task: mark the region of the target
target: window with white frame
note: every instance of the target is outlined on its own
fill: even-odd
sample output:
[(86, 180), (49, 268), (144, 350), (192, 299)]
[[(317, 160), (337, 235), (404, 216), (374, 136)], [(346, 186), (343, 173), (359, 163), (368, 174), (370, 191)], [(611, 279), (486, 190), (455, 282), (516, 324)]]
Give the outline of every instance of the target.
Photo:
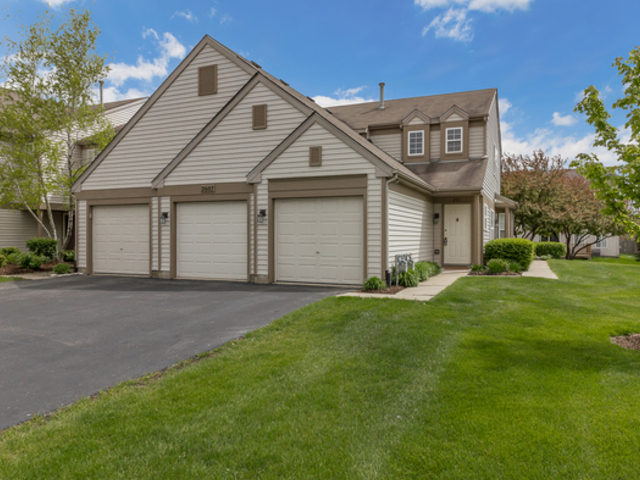
[(408, 140), (409, 144), (408, 149), (409, 155), (424, 155), (424, 131), (410, 131), (409, 133)]
[(595, 245), (596, 248), (607, 248), (607, 238), (602, 238), (598, 240), (598, 241)]
[(495, 235), (495, 229), (491, 228), (494, 224), (495, 226), (495, 211), (491, 209), (490, 212), (490, 236), (491, 240), (494, 240), (496, 238)]
[(498, 238), (506, 238), (506, 214), (504, 213), (499, 213), (498, 216)]
[(446, 153), (459, 153), (463, 151), (463, 140), (462, 136), (463, 128), (461, 127), (457, 127), (453, 128), (446, 128)]

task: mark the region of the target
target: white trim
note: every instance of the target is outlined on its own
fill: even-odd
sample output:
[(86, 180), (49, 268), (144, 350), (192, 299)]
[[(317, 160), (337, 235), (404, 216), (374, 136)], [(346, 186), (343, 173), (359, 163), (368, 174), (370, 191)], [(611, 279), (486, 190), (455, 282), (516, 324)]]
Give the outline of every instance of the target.
[[(464, 150), (464, 146), (463, 141), (464, 137), (464, 133), (463, 131), (464, 127), (452, 127), (450, 128), (446, 128), (445, 133), (445, 140), (446, 144), (445, 149), (446, 147), (446, 153), (462, 153)], [(449, 150), (449, 144), (450, 140), (448, 139), (448, 132), (451, 130), (459, 130), (460, 132), (460, 150), (452, 151)], [(459, 140), (451, 140), (452, 141), (456, 141), (457, 142)]]
[[(408, 156), (420, 156), (424, 155), (425, 147), (425, 130), (416, 130), (414, 131), (409, 131), (408, 133), (407, 142), (408, 140), (407, 148)], [(411, 138), (412, 134), (418, 134), (416, 133), (420, 133), (422, 137), (421, 142), (421, 151), (418, 153), (411, 153)]]

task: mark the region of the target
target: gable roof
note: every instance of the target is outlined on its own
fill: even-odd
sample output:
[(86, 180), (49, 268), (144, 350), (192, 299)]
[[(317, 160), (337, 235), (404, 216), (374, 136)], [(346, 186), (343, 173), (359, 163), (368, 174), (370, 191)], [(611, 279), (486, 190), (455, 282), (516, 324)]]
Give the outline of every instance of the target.
[(492, 102), (497, 93), (497, 88), (489, 89), (438, 95), (398, 99), (394, 100), (385, 100), (385, 109), (379, 109), (379, 102), (370, 102), (352, 105), (331, 107), (333, 114), (355, 130), (360, 131), (370, 126), (383, 126), (400, 125), (415, 109), (431, 119), (438, 119), (450, 110), (454, 104), (471, 118), (483, 118), (488, 116)]
[(102, 162), (144, 115), (156, 102), (207, 45), (210, 46), (233, 63), (246, 72), (251, 75), (257, 70), (252, 64), (245, 59), (213, 39), (209, 35), (205, 35), (200, 41), (165, 80), (160, 86), (122, 129), (117, 134), (114, 138), (107, 146), (85, 170), (72, 186), (72, 192), (76, 193), (86, 179)]

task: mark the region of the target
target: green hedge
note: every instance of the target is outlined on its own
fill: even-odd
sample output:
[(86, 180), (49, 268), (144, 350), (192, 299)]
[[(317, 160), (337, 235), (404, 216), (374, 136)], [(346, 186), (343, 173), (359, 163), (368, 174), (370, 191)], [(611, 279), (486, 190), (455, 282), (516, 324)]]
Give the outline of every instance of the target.
[(27, 241), (26, 245), (30, 252), (37, 256), (41, 256), (50, 259), (54, 259), (56, 256), (58, 243), (57, 240), (49, 238), (33, 238)]
[(502, 259), (508, 261), (513, 261), (517, 262), (522, 266), (523, 270), (528, 270), (534, 258), (535, 247), (535, 243), (529, 240), (516, 238), (505, 238), (491, 241), (486, 244), (484, 248), (484, 260), (486, 264), (493, 259)]
[(535, 244), (535, 256), (537, 257), (550, 256), (554, 258), (561, 258), (566, 256), (566, 245), (562, 243), (558, 242), (539, 242)]
[(0, 249), (0, 255), (7, 257), (12, 254), (18, 254), (22, 253), (20, 249), (16, 247), (6, 247)]
[(368, 291), (373, 290), (383, 290), (387, 288), (387, 286), (385, 282), (378, 277), (377, 276), (373, 276), (366, 280), (363, 286), (363, 289)]

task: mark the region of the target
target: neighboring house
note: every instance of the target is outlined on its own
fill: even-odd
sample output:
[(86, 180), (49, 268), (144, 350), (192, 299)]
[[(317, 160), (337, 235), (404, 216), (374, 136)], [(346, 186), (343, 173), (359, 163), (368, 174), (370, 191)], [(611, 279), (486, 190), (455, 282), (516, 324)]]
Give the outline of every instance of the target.
[[(581, 241), (579, 236), (574, 235), (569, 246), (573, 247), (575, 244), (588, 246), (576, 255), (580, 258), (589, 258), (593, 256), (604, 257), (613, 257), (618, 258), (620, 255), (620, 248), (621, 242), (619, 236), (615, 236), (599, 239), (592, 235), (588, 236)], [(554, 237), (536, 235), (533, 241), (559, 241), (566, 245), (566, 236), (561, 233), (559, 237), (553, 236)], [(589, 247), (588, 245), (594, 242), (597, 242)]]
[[(28, 211), (19, 209), (10, 209), (5, 206), (0, 208), (0, 248), (14, 246), (26, 251), (26, 241), (34, 237), (44, 236), (44, 234), (39, 224)], [(146, 98), (133, 99), (114, 102), (104, 103), (105, 115), (118, 132), (144, 103)], [(67, 208), (62, 197), (58, 195), (51, 198), (53, 214), (58, 238), (62, 241), (64, 230), (67, 224)], [(87, 165), (92, 162), (97, 153), (90, 143), (80, 141), (74, 152), (74, 164), (78, 166)], [(74, 249), (73, 237), (67, 248)], [(41, 211), (44, 216), (47, 209), (42, 205)]]
[(82, 272), (101, 274), (129, 274), (168, 278), (189, 278), (251, 281), (260, 283), (283, 282), (359, 284), (372, 275), (381, 277), (393, 266), (395, 254), (411, 253), (414, 260), (432, 260), (445, 265), (465, 266), (482, 260), (482, 244), (497, 236), (511, 236), (515, 203), (499, 195), (501, 151), (497, 93), (496, 89), (389, 101), (326, 109), (206, 35), (81, 176), (73, 187), (77, 200), (77, 260)]

